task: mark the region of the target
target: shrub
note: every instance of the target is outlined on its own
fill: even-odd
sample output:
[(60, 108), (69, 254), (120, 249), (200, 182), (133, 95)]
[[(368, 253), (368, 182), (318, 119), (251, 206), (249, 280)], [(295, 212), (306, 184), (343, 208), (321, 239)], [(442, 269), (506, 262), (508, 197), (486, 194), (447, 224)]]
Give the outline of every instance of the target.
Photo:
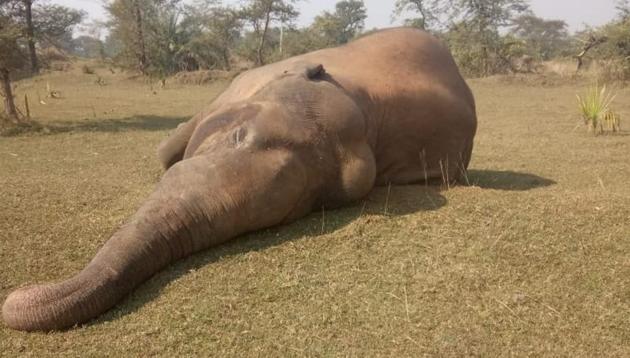
[(602, 134), (607, 130), (614, 132), (619, 131), (619, 116), (614, 113), (610, 107), (616, 96), (614, 93), (609, 92), (605, 86), (600, 87), (596, 85), (586, 91), (584, 96), (577, 95), (580, 113), (585, 123), (588, 127), (589, 131), (592, 131), (596, 134)]
[(95, 73), (93, 69), (87, 65), (83, 65), (81, 69), (83, 74), (93, 74)]

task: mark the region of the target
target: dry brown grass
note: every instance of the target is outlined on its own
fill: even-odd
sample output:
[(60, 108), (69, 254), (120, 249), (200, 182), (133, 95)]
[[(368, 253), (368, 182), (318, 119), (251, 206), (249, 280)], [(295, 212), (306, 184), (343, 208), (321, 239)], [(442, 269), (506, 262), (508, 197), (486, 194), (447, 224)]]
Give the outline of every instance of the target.
[[(576, 129), (575, 96), (581, 89), (571, 86), (540, 88), (480, 79), (471, 83), (479, 104), (480, 127), (469, 179), (475, 185), (443, 191), (419, 186), (379, 188), (366, 200), (346, 209), (314, 214), (294, 224), (253, 234), (183, 261), (157, 275), (97, 321), (65, 332), (26, 334), (0, 327), (0, 355), (128, 356), (177, 355), (228, 356), (524, 356), (630, 356), (630, 184), (630, 134), (596, 137)], [(49, 79), (64, 97), (33, 108), (34, 116), (53, 129), (48, 133), (0, 138), (0, 300), (23, 283), (59, 280), (81, 269), (118, 224), (130, 216), (151, 190), (161, 174), (154, 153), (156, 145), (174, 127), (217, 94), (219, 86), (170, 88), (153, 93), (149, 86), (108, 76), (108, 86), (99, 86), (77, 70), (74, 76), (55, 74), (19, 85), (34, 96)], [(630, 91), (620, 91), (618, 111), (630, 114)]]
[(545, 62), (541, 64), (541, 68), (538, 72), (547, 78), (559, 82), (564, 79), (564, 83), (594, 82), (603, 83), (618, 83), (623, 84), (627, 83), (628, 77), (628, 72), (627, 67), (623, 60), (615, 59), (599, 59), (601, 60), (586, 59), (584, 66), (578, 73), (576, 60), (572, 59), (559, 59)]
[(199, 70), (201, 71), (187, 72), (180, 72), (173, 76), (169, 82), (173, 81), (178, 84), (185, 85), (205, 85), (214, 82), (218, 80), (228, 80), (236, 76), (237, 72), (231, 72), (219, 70)]

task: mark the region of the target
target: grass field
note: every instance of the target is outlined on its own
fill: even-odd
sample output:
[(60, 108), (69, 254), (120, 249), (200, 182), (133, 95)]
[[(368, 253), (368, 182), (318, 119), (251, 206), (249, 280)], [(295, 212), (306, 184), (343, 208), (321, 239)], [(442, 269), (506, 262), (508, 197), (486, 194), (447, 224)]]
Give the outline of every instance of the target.
[[(63, 332), (26, 334), (0, 326), (0, 355), (139, 356), (207, 355), (220, 356), (510, 356), (630, 356), (630, 133), (595, 137), (579, 126), (575, 95), (585, 87), (569, 84), (547, 87), (496, 78), (470, 81), (478, 102), (479, 128), (469, 179), (472, 185), (443, 190), (420, 185), (377, 189), (364, 201), (344, 209), (312, 215), (294, 224), (252, 234), (175, 264), (146, 283), (114, 309), (89, 324)], [(118, 225), (136, 210), (162, 175), (154, 151), (161, 139), (219, 93), (225, 82), (203, 87), (171, 85), (162, 90), (97, 69), (108, 85), (98, 86), (93, 75), (56, 73), (18, 83), (18, 94), (29, 93), (33, 114), (49, 131), (0, 138), (0, 301), (22, 284), (63, 279), (82, 269)], [(630, 118), (630, 90), (620, 90), (615, 109)], [(47, 83), (61, 93), (62, 99), (44, 99), (45, 105), (37, 103), (37, 92), (43, 98)]]

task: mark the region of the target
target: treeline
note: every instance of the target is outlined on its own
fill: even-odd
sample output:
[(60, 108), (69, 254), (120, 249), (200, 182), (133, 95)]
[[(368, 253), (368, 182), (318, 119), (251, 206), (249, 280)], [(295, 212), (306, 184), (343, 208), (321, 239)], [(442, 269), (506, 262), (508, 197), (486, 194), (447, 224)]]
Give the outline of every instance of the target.
[[(18, 114), (9, 102), (12, 97), (10, 81), (18, 73), (37, 73), (45, 60), (42, 55), (49, 47), (78, 56), (107, 59), (122, 67), (147, 75), (164, 77), (177, 72), (210, 69), (232, 70), (234, 66), (243, 67), (258, 66), (315, 50), (344, 44), (371, 31), (364, 28), (368, 10), (362, 0), (343, 0), (338, 2), (333, 10), (320, 13), (309, 26), (297, 26), (299, 0), (243, 0), (236, 6), (228, 6), (217, 0), (198, 0), (191, 2), (176, 0), (117, 0), (103, 1), (109, 17), (106, 21), (82, 25), (84, 35), (73, 39), (74, 28), (83, 22), (85, 12), (37, 0), (0, 0), (0, 76), (7, 117), (17, 118)], [(565, 21), (540, 19), (531, 10), (527, 0), (396, 0), (393, 18), (435, 34), (449, 46), (462, 71), (468, 76), (484, 76), (507, 72), (532, 71), (531, 64), (558, 58), (570, 58), (576, 61), (576, 71), (589, 59), (604, 59), (624, 79), (630, 76), (630, 8), (628, 0), (617, 0), (618, 16), (607, 25), (596, 29), (589, 28), (571, 35)]]
[[(344, 0), (337, 3), (333, 11), (325, 11), (316, 16), (312, 24), (302, 27), (296, 25), (300, 0), (244, 0), (237, 6), (226, 6), (216, 0), (199, 0), (187, 5), (178, 0), (115, 0), (108, 3), (109, 20), (105, 25), (110, 33), (104, 41), (85, 38), (83, 43), (92, 43), (91, 48), (78, 46), (74, 51), (83, 55), (111, 57), (122, 66), (136, 69), (145, 74), (169, 75), (176, 72), (203, 69), (217, 69), (230, 70), (236, 64), (261, 65), (315, 50), (344, 44), (365, 33), (366, 7), (362, 0)], [(570, 34), (566, 22), (559, 20), (547, 20), (536, 16), (530, 8), (527, 0), (396, 0), (393, 18), (403, 21), (405, 25), (421, 28), (438, 36), (449, 46), (463, 72), (468, 76), (486, 76), (499, 73), (532, 71), (532, 64), (556, 58), (574, 58), (580, 61), (586, 54), (598, 58), (617, 58), (620, 68), (626, 65), (621, 59), (627, 58), (622, 41), (630, 42), (628, 0), (618, 0), (619, 17), (601, 29), (587, 29), (576, 34)]]
[(82, 53), (92, 57), (105, 55), (114, 59), (117, 63), (130, 68), (135, 68), (143, 74), (169, 75), (175, 72), (203, 69), (217, 69), (230, 70), (235, 63), (247, 62), (257, 66), (313, 50), (346, 43), (359, 34), (363, 29), (367, 15), (363, 1), (353, 0), (340, 1), (333, 12), (324, 12), (315, 18), (314, 23), (306, 29), (295, 26), (299, 13), (296, 0), (247, 0), (239, 6), (225, 6), (215, 0), (197, 1), (192, 4), (185, 4), (178, 0), (149, 1), (145, 0), (115, 0), (105, 5), (110, 17), (106, 25), (110, 33), (102, 44), (96, 39), (82, 38), (78, 40), (90, 46), (77, 49)]
[(616, 66), (617, 79), (627, 79), (630, 75), (630, 8), (628, 0), (616, 0), (617, 17), (608, 24), (598, 29), (587, 28), (574, 34), (570, 34), (567, 23), (561, 20), (549, 20), (538, 17), (530, 8), (527, 0), (397, 0), (395, 15), (402, 17), (407, 25), (421, 28), (431, 32), (443, 39), (450, 48), (460, 67), (467, 76), (486, 76), (499, 73), (516, 72), (530, 72), (534, 70), (535, 64), (554, 59), (569, 59), (576, 62), (576, 72), (580, 70), (585, 60), (604, 60), (609, 65)]

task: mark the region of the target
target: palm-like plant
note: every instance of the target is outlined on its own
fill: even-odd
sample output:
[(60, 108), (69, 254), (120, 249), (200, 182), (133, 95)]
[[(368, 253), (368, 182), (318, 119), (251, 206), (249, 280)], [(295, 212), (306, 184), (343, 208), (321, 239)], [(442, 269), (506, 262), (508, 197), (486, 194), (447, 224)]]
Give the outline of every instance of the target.
[(619, 126), (619, 117), (611, 111), (610, 107), (616, 96), (616, 94), (609, 92), (605, 86), (600, 87), (596, 85), (588, 90), (584, 96), (577, 95), (580, 113), (583, 119), (588, 126), (589, 130), (597, 134), (604, 133), (605, 129), (609, 129), (613, 131), (617, 131)]

